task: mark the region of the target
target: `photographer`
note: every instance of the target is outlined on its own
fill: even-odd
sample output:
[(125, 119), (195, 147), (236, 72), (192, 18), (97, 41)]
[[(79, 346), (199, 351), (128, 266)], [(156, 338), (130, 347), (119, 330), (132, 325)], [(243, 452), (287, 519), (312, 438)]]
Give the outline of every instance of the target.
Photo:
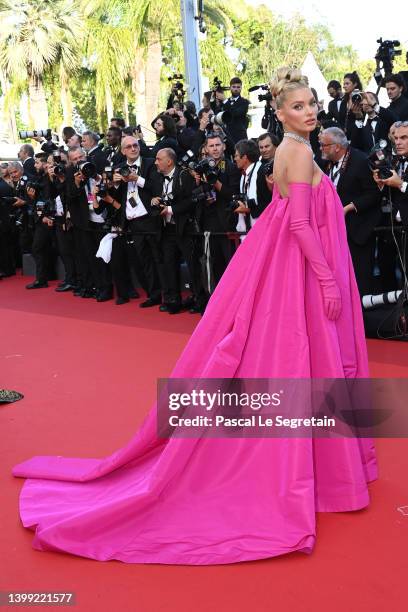
[[(249, 231), (265, 208), (264, 206), (260, 209), (258, 198), (258, 176), (262, 166), (259, 160), (259, 150), (257, 145), (251, 140), (241, 140), (236, 144), (234, 160), (238, 169), (241, 171), (242, 175), (240, 183), (240, 194), (233, 198), (233, 211), (238, 217), (236, 226), (236, 230), (240, 232)], [(241, 236), (242, 241), (245, 236)]]
[(173, 108), (166, 111), (166, 115), (167, 114), (175, 121), (176, 125), (176, 137), (180, 153), (181, 152), (185, 152), (192, 149), (194, 145), (195, 140), (196, 136), (196, 130), (192, 129), (191, 127), (187, 127), (187, 120), (185, 112), (177, 110)]
[(219, 134), (225, 145), (225, 156), (232, 161), (235, 151), (235, 146), (233, 141), (225, 133), (222, 127), (213, 122), (214, 120), (214, 114), (211, 109), (205, 110), (206, 109), (201, 109), (198, 114), (199, 122), (199, 129), (195, 132), (191, 148), (197, 158), (198, 158), (201, 147), (205, 144), (206, 140), (208, 134)]
[(386, 187), (390, 187), (390, 196), (393, 206), (394, 215), (396, 220), (402, 222), (403, 225), (408, 226), (408, 121), (402, 122), (397, 122), (395, 126), (394, 138), (397, 157), (395, 161), (395, 169), (392, 170), (392, 175), (386, 179), (380, 179), (378, 176), (378, 171), (374, 171), (374, 178), (381, 191)]
[(126, 161), (126, 157), (122, 154), (121, 149), (122, 131), (120, 128), (112, 126), (107, 130), (106, 137), (107, 146), (102, 151), (104, 155), (105, 159), (104, 165), (106, 166), (111, 165), (115, 167), (118, 166)]
[(406, 90), (406, 85), (401, 75), (397, 74), (392, 74), (385, 77), (384, 81), (384, 85), (387, 91), (388, 96), (390, 100), (389, 110), (397, 117), (397, 120), (404, 121), (408, 120), (408, 99), (403, 95)]
[(242, 85), (242, 80), (238, 77), (233, 77), (230, 82), (230, 87), (231, 97), (224, 101), (222, 106), (222, 110), (225, 114), (223, 120), (227, 129), (227, 133), (235, 143), (243, 139), (247, 139), (248, 118), (247, 116), (249, 105), (249, 100), (241, 97)]
[(15, 200), (11, 206), (15, 223), (18, 228), (19, 235), (18, 239), (21, 255), (27, 253), (31, 253), (31, 249), (33, 237), (34, 224), (32, 203), (26, 192), (26, 187), (30, 177), (24, 173), (23, 167), (20, 162), (10, 162), (9, 167), (9, 174), (14, 187)]
[(172, 148), (178, 156), (180, 152), (177, 140), (177, 131), (176, 124), (173, 118), (169, 115), (165, 113), (162, 113), (151, 123), (156, 133), (157, 141), (153, 147), (147, 146), (143, 140), (141, 133), (136, 134), (139, 142), (140, 152), (143, 158), (155, 158), (158, 151), (164, 148)]
[(365, 92), (361, 94), (361, 102), (354, 103), (353, 122), (351, 112), (349, 116), (349, 132), (351, 145), (367, 153), (381, 140), (389, 142), (388, 137), (391, 125), (396, 121), (395, 115), (387, 108), (380, 107), (378, 98), (376, 94), (372, 92)]
[(96, 297), (98, 302), (103, 302), (113, 298), (113, 291), (111, 275), (109, 267), (104, 261), (95, 257), (100, 243), (106, 232), (104, 226), (107, 214), (105, 210), (100, 214), (93, 209), (96, 202), (95, 189), (96, 181), (100, 179), (92, 162), (86, 162), (86, 155), (84, 150), (78, 147), (70, 150), (69, 159), (72, 165), (67, 173), (67, 204), (71, 220), (77, 230), (80, 247), (80, 269), (81, 287), (79, 291), (73, 293), (85, 298)]
[(381, 194), (374, 181), (368, 162), (367, 156), (362, 152), (351, 147), (344, 132), (340, 128), (332, 127), (324, 130), (320, 135), (320, 143), (323, 159), (330, 161), (328, 173), (343, 204), (346, 224), (348, 241), (358, 287), (361, 295), (375, 292), (372, 277), (375, 242), (374, 228), (378, 225), (382, 214), (380, 205)]
[(35, 262), (36, 270), (36, 280), (30, 284), (26, 285), (26, 289), (36, 289), (48, 287), (48, 280), (50, 265), (50, 260), (53, 237), (53, 213), (50, 201), (47, 196), (49, 192), (47, 174), (47, 155), (44, 153), (37, 153), (35, 157), (36, 180), (29, 181), (26, 188), (27, 196), (31, 199), (34, 210), (34, 230), (32, 246), (32, 254)]
[(266, 101), (264, 114), (261, 121), (261, 127), (267, 132), (273, 135), (277, 140), (279, 145), (283, 137), (283, 127), (276, 115), (276, 104), (275, 100), (270, 93), (270, 98)]
[(12, 219), (12, 204), (14, 200), (14, 192), (12, 187), (4, 180), (3, 176), (0, 176), (0, 279), (15, 274), (14, 239), (14, 229)]
[[(221, 137), (217, 134), (209, 134), (205, 143), (207, 155), (215, 162), (215, 167), (211, 172), (210, 183), (209, 176), (205, 174), (201, 176), (194, 172), (197, 186), (201, 189), (202, 193), (196, 207), (196, 216), (201, 231), (223, 233), (234, 231), (235, 227), (235, 218), (229, 206), (233, 196), (239, 193), (240, 173), (234, 164), (225, 158), (225, 145)], [(214, 236), (210, 235), (210, 249), (215, 285), (219, 282), (232, 256), (232, 241), (226, 236), (220, 235)]]
[(102, 172), (105, 166), (106, 161), (105, 156), (102, 149), (99, 145), (100, 136), (96, 133), (91, 131), (85, 131), (82, 135), (82, 147), (86, 152), (88, 161), (93, 163), (96, 167), (98, 174)]
[(336, 124), (340, 124), (340, 110), (342, 99), (342, 88), (340, 82), (336, 80), (331, 80), (327, 86), (327, 91), (332, 99), (328, 104), (328, 108), (327, 119), (336, 123)]
[(347, 136), (349, 137), (349, 115), (355, 110), (359, 110), (358, 106), (354, 106), (353, 94), (362, 92), (362, 83), (356, 71), (344, 75), (343, 85), (344, 95), (338, 111), (338, 121), (340, 128), (344, 130)]
[(68, 155), (63, 151), (58, 151), (48, 157), (47, 164), (47, 171), (49, 182), (49, 196), (53, 202), (55, 235), (58, 251), (64, 266), (64, 280), (55, 289), (56, 292), (64, 292), (75, 290), (79, 281), (77, 273), (75, 231), (67, 208), (66, 191), (66, 177), (68, 169)]
[(261, 167), (258, 173), (257, 184), (257, 193), (258, 207), (255, 212), (255, 217), (258, 210), (262, 212), (271, 201), (274, 181), (273, 180), (273, 164), (276, 150), (279, 145), (278, 137), (269, 133), (263, 133), (258, 138), (258, 147), (259, 147)]
[(120, 305), (128, 302), (133, 289), (129, 270), (133, 269), (147, 295), (147, 299), (139, 305), (144, 308), (161, 304), (161, 286), (162, 260), (160, 250), (160, 221), (155, 209), (151, 208), (152, 188), (152, 174), (155, 174), (154, 162), (151, 158), (143, 159), (140, 155), (140, 149), (137, 139), (131, 136), (125, 136), (122, 141), (121, 149), (126, 161), (114, 170), (111, 178), (105, 177), (106, 187), (102, 192), (101, 184), (97, 190), (98, 209), (105, 208), (109, 210), (110, 223), (120, 232), (112, 242), (111, 266), (113, 278), (117, 294), (116, 304)]
[(36, 172), (35, 170), (34, 155), (34, 149), (30, 144), (25, 144), (21, 146), (21, 147), (18, 153), (18, 158), (22, 164), (23, 168), (23, 173), (28, 176), (35, 176)]
[(192, 192), (194, 188), (194, 180), (189, 172), (176, 166), (176, 153), (171, 149), (164, 149), (157, 152), (155, 164), (158, 171), (153, 185), (151, 205), (156, 207), (164, 224), (162, 232), (162, 248), (166, 286), (164, 294), (164, 303), (160, 310), (173, 314), (179, 313), (183, 306), (180, 290), (180, 257), (184, 259), (188, 267), (192, 297), (190, 312), (203, 312), (206, 302), (206, 298), (201, 281), (201, 273), (197, 249), (197, 240), (191, 235), (196, 229), (194, 218), (194, 204), (192, 200)]

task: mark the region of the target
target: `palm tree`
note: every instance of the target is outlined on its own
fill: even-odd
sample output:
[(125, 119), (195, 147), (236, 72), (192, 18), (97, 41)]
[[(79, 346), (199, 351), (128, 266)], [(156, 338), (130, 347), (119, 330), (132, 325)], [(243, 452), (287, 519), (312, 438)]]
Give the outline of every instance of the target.
[(11, 80), (27, 79), (31, 120), (42, 127), (48, 127), (48, 112), (43, 80), (46, 73), (58, 62), (65, 76), (70, 74), (78, 65), (77, 47), (82, 30), (82, 25), (76, 0), (0, 0), (0, 21), (2, 25), (0, 33), (0, 66)]

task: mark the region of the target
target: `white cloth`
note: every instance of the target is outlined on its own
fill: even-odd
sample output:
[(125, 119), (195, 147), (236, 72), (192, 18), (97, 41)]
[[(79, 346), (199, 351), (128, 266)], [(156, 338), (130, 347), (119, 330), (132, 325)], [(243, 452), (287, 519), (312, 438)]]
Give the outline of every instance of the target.
[[(254, 199), (258, 205), (257, 196), (257, 176), (262, 164), (258, 160), (257, 162), (253, 163), (246, 169), (245, 174), (241, 177), (240, 186), (240, 193), (246, 193), (248, 199)], [(239, 213), (236, 228), (237, 231), (246, 231), (245, 215), (243, 213)], [(250, 225), (251, 229), (256, 222), (257, 219), (252, 217), (249, 213)]]
[(117, 237), (117, 234), (112, 233), (108, 233), (108, 234), (104, 236), (100, 242), (98, 250), (95, 257), (101, 258), (106, 262), (104, 263), (109, 263), (111, 259), (112, 247), (112, 240)]
[(340, 170), (344, 159), (344, 155), (335, 163), (334, 163), (330, 171), (330, 177), (335, 187), (337, 187), (340, 177)]
[(61, 199), (62, 198), (58, 195), (55, 199), (56, 211), (56, 216), (63, 216), (64, 212), (63, 205)]
[[(169, 196), (173, 191), (173, 180), (175, 172), (175, 167), (173, 170), (166, 176), (171, 180), (164, 179), (163, 186), (163, 192), (162, 194), (164, 198)], [(167, 206), (166, 223), (170, 223), (175, 224), (172, 208), (171, 206)]]

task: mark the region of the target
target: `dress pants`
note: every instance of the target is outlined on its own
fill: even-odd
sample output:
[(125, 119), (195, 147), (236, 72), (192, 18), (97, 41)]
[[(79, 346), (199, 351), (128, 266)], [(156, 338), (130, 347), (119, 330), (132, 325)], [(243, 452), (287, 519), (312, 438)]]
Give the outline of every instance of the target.
[(112, 278), (110, 268), (102, 259), (96, 257), (100, 242), (106, 234), (102, 223), (97, 223), (89, 221), (88, 229), (82, 233), (83, 249), (87, 259), (88, 265), (88, 271), (91, 279), (92, 279), (90, 287), (87, 279), (86, 289), (96, 288), (97, 292), (110, 292), (112, 289)]
[(65, 271), (64, 281), (66, 284), (75, 285), (77, 284), (77, 278), (75, 262), (75, 251), (74, 232), (72, 227), (70, 230), (65, 230), (63, 226), (63, 217), (56, 217), (55, 219), (56, 239), (58, 251), (63, 263)]
[[(215, 236), (210, 236), (210, 248), (211, 264), (213, 272), (215, 287), (221, 278), (231, 259), (234, 251), (234, 246), (233, 241), (226, 236), (219, 235)], [(221, 232), (225, 231), (217, 215), (213, 214), (205, 214), (203, 220), (202, 226), (202, 231), (215, 232)]]
[(43, 283), (48, 281), (53, 233), (53, 229), (39, 220), (35, 225), (32, 246), (32, 253), (36, 266), (36, 278), (38, 282)]
[(181, 305), (181, 297), (179, 275), (180, 261), (181, 257), (186, 263), (188, 268), (190, 280), (190, 285), (195, 303), (200, 307), (204, 306), (207, 300), (201, 280), (201, 271), (199, 257), (199, 252), (197, 240), (192, 236), (187, 234), (194, 231), (194, 227), (192, 223), (186, 225), (183, 235), (177, 233), (175, 224), (167, 223), (163, 231), (162, 238), (162, 246), (165, 276), (166, 280), (165, 298), (164, 300), (166, 304), (177, 306)]

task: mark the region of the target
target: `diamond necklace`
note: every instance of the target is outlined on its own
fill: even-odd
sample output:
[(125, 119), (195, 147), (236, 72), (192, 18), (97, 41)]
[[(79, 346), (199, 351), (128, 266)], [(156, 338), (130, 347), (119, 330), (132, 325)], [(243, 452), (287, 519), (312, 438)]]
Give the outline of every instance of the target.
[(284, 137), (288, 137), (293, 139), (308, 146), (310, 148), (311, 148), (311, 144), (310, 144), (309, 140), (308, 140), (297, 134), (289, 131), (288, 131), (284, 133)]

